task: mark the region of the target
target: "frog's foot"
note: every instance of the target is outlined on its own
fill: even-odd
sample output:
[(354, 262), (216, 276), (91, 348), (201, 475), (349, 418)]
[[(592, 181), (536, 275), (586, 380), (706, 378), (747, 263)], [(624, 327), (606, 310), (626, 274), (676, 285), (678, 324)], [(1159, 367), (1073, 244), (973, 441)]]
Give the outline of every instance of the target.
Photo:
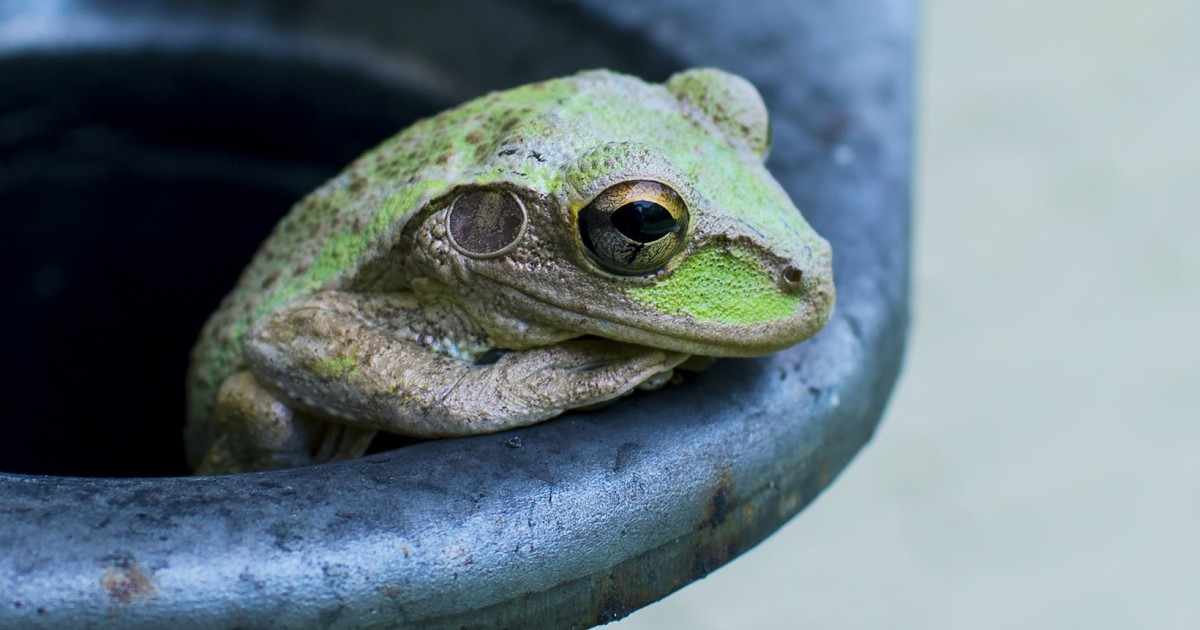
[(202, 459), (195, 468), (195, 474), (221, 474), (294, 467), (358, 456), (364, 452), (375, 432), (317, 420), (297, 413), (261, 386), (249, 371), (242, 371), (226, 379), (219, 390), (213, 429), (215, 438)]
[[(698, 355), (692, 355), (672, 369), (660, 372), (641, 382), (635, 387), (639, 391), (654, 391), (669, 385), (677, 385), (683, 382), (684, 378), (682, 372), (696, 373), (705, 371), (716, 361), (713, 357)], [(603, 406), (608, 403), (602, 403), (598, 406)]]
[(506, 353), (494, 364), (479, 372), (479, 378), (461, 381), (444, 399), (452, 407), (473, 408), (471, 415), (496, 425), (485, 430), (497, 430), (528, 424), (558, 415), (569, 409), (596, 409), (607, 405), (636, 389), (651, 390), (664, 386), (671, 379), (675, 367), (687, 359), (685, 354), (597, 338), (580, 338), (541, 348)]

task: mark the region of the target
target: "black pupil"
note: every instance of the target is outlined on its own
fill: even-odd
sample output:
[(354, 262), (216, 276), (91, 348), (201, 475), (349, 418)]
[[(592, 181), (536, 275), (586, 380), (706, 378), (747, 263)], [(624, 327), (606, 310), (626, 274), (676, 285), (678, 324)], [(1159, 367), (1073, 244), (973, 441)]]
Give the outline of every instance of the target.
[(676, 232), (678, 228), (678, 223), (668, 210), (654, 202), (642, 200), (628, 203), (622, 206), (612, 213), (611, 220), (612, 226), (629, 239), (641, 243), (649, 243), (657, 240), (670, 233)]

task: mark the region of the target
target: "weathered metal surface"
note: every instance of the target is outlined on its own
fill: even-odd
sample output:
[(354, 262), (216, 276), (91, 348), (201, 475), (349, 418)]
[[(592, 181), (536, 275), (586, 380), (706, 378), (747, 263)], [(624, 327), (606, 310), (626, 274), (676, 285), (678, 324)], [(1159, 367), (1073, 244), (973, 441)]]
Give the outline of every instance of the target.
[[(902, 0), (606, 3), (596, 0), (480, 3), (474, 18), (454, 22), (472, 3), (439, 10), (435, 3), (336, 2), (287, 3), (53, 3), (57, 10), (87, 14), (84, 46), (258, 48), (256, 54), (340, 54), (370, 72), (393, 73), (450, 97), (603, 64), (657, 78), (676, 67), (719, 64), (758, 83), (774, 117), (772, 168), (817, 229), (834, 243), (839, 296), (836, 314), (824, 331), (795, 349), (758, 360), (725, 360), (685, 384), (519, 431), (475, 438), (427, 442), (337, 465), (219, 478), (115, 479), (0, 475), (0, 627), (255, 628), (454, 627), (584, 627), (616, 619), (705, 575), (762, 540), (819, 494), (870, 438), (900, 365), (907, 320), (912, 5)], [(20, 46), (63, 54), (71, 36), (51, 10), (40, 32), (26, 32)], [(17, 15), (0, 9), (0, 30)]]

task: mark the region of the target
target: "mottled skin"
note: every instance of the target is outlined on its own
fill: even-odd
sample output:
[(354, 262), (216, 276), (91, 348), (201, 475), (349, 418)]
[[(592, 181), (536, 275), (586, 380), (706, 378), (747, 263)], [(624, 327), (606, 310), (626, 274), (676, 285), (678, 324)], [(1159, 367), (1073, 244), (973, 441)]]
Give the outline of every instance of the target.
[[(748, 82), (718, 70), (703, 69), (677, 74), (662, 86), (606, 71), (592, 71), (485, 96), (415, 124), (358, 159), (343, 172), (300, 202), (279, 224), (199, 335), (189, 375), (188, 456), (199, 473), (232, 472), (299, 465), (359, 455), (377, 430), (428, 438), (483, 433), (539, 422), (569, 409), (602, 404), (635, 389), (660, 386), (673, 371), (703, 363), (688, 357), (753, 356), (788, 347), (815, 333), (828, 318), (834, 300), (829, 245), (814, 233), (763, 164), (768, 142), (767, 111)], [(677, 248), (653, 270), (630, 275), (603, 263), (581, 236), (580, 213), (613, 186), (632, 180), (666, 185), (686, 208), (686, 227), (679, 223)], [(481, 256), (453, 221), (471, 226), (484, 202), (507, 210), (521, 228), (502, 239), (496, 222), (474, 233), (511, 242)]]

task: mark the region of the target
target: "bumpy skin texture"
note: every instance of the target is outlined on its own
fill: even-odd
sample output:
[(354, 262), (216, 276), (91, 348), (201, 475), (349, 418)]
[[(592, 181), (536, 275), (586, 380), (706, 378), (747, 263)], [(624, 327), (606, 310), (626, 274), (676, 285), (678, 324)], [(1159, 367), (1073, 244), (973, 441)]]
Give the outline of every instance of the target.
[[(279, 224), (204, 328), (195, 347), (189, 377), (188, 450), (197, 473), (230, 472), (298, 465), (359, 455), (378, 429), (427, 438), (482, 433), (543, 421), (568, 409), (601, 404), (631, 391), (660, 385), (672, 371), (700, 363), (690, 356), (753, 356), (788, 347), (814, 334), (828, 318), (834, 301), (829, 244), (814, 233), (763, 164), (768, 144), (767, 110), (749, 82), (718, 70), (698, 69), (677, 74), (662, 86), (606, 71), (590, 71), (485, 96), (411, 126), (358, 159), (343, 172), (299, 203)], [(678, 250), (652, 272), (628, 275), (601, 264), (580, 229), (580, 213), (606, 190), (627, 181), (658, 182), (673, 190), (687, 210)], [(507, 241), (482, 255), (455, 226), (475, 222), (476, 233)], [(508, 224), (484, 217), (483, 207), (506, 208)]]

